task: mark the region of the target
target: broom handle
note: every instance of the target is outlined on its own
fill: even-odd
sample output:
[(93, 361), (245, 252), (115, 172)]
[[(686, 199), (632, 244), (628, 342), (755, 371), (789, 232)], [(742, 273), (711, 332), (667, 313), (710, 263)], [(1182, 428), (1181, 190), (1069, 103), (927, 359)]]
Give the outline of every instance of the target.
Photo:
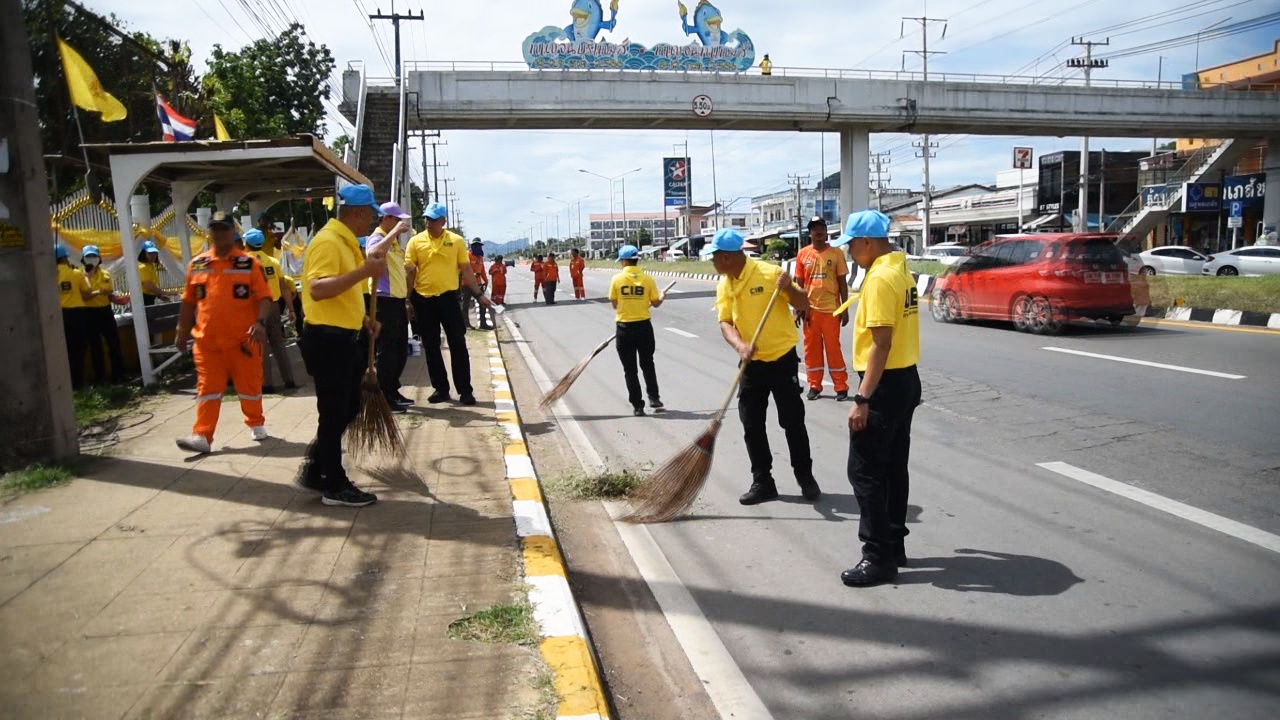
[[(733, 399), (737, 389), (744, 375), (750, 360), (741, 363), (733, 383), (716, 417), (717, 424), (721, 421)], [(775, 287), (764, 312), (757, 325), (751, 341), (753, 345), (761, 332), (781, 291), (780, 288)]]

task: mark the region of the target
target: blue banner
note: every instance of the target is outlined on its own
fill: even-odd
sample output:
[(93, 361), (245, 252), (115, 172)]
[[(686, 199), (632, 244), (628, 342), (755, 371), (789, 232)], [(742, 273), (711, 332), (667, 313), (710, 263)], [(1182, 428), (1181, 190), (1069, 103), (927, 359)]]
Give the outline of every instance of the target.
[(1266, 173), (1254, 173), (1243, 175), (1225, 177), (1223, 184), (1223, 198), (1229, 201), (1241, 201), (1244, 208), (1261, 207), (1264, 202), (1266, 186)]
[(1145, 207), (1152, 206), (1163, 207), (1168, 205), (1171, 188), (1163, 184), (1158, 185), (1150, 185), (1142, 187), (1141, 191), (1142, 205)]
[(1184, 183), (1182, 195), (1182, 213), (1201, 212), (1218, 213), (1222, 207), (1222, 189), (1217, 183)]

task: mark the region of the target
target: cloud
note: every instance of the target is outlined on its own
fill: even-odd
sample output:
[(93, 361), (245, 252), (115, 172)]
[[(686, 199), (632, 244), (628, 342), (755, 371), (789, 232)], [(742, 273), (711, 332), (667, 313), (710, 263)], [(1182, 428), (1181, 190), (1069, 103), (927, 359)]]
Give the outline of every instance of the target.
[(508, 187), (516, 187), (522, 184), (520, 178), (513, 174), (503, 171), (495, 171), (490, 173), (483, 178), (483, 182), (489, 185), (503, 186)]

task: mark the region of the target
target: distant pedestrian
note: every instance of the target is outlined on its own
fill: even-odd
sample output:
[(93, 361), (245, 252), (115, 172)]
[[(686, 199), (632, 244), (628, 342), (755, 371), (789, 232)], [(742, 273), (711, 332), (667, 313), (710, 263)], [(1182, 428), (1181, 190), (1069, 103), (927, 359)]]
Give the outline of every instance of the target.
[(831, 247), (828, 241), (826, 220), (816, 216), (807, 223), (811, 243), (800, 250), (795, 265), (795, 274), (799, 284), (807, 292), (810, 310), (802, 315), (804, 359), (809, 390), (807, 396), (811, 402), (821, 395), (825, 373), (829, 371), (838, 402), (848, 398), (849, 378), (841, 345), (841, 328), (849, 323), (847, 312), (837, 317), (834, 313), (848, 298), (848, 267), (843, 250)]
[(556, 257), (555, 253), (549, 253), (546, 260), (543, 270), (544, 275), (543, 280), (543, 289), (545, 301), (547, 305), (555, 305), (555, 295), (559, 279), (559, 267), (556, 261)]
[(366, 241), (366, 245), (373, 245), (386, 259), (387, 271), (373, 283), (379, 329), (377, 340), (376, 370), (379, 383), (389, 406), (396, 411), (405, 411), (415, 402), (400, 392), (402, 373), (407, 363), (409, 330), (408, 290), (405, 255), (406, 234), (411, 230), (411, 216), (393, 201), (380, 205), (381, 219)]
[[(91, 296), (85, 301), (84, 320), (85, 337), (96, 381), (120, 383), (126, 379), (118, 327), (111, 303), (123, 302), (123, 296), (115, 292), (112, 277), (102, 266), (102, 260), (99, 248), (94, 245), (86, 245), (82, 250), (82, 261)], [(111, 368), (109, 377), (106, 372), (105, 362), (109, 359)], [(104, 342), (107, 350), (106, 358), (103, 352)]]
[[(776, 403), (779, 423), (785, 432), (793, 472), (805, 499), (816, 500), (822, 495), (812, 472), (812, 460), (799, 379), (799, 359), (795, 350), (798, 334), (786, 304), (803, 313), (809, 308), (805, 292), (793, 284), (790, 276), (781, 267), (747, 257), (743, 251), (744, 239), (736, 229), (726, 228), (717, 232), (711, 243), (712, 259), (716, 270), (722, 277), (717, 287), (716, 308), (723, 338), (737, 353), (741, 362), (748, 364), (739, 389), (738, 402), (745, 442), (751, 465), (752, 485), (738, 500), (742, 505), (752, 505), (776, 499), (779, 495), (772, 472), (773, 458), (766, 431), (767, 412), (770, 396)], [(758, 337), (749, 337), (765, 314), (771, 295), (776, 287), (781, 295), (769, 312)]]
[[(272, 310), (266, 317), (266, 343), (262, 351), (264, 394), (278, 391), (273, 382), (272, 358), (278, 367), (285, 389), (298, 389), (293, 370), (293, 365), (286, 347), (282, 314), (293, 305), (293, 292), (292, 283), (284, 279), (280, 263), (264, 250), (266, 238), (262, 230), (253, 227), (244, 234), (243, 239), (249, 254), (258, 261), (265, 275), (273, 306)], [(266, 352), (269, 345), (270, 353)]]
[(569, 267), (572, 282), (574, 289), (574, 298), (580, 300), (585, 300), (586, 298), (584, 275), (585, 267), (585, 262), (579, 250), (575, 248), (571, 250), (571, 258)]
[(543, 285), (545, 274), (545, 270), (544, 259), (542, 255), (535, 255), (531, 266), (531, 270), (534, 280), (534, 302), (537, 302)]
[(477, 299), (483, 308), (492, 308), (490, 301), (480, 292), (470, 265), (470, 259), (465, 240), (461, 236), (446, 229), (447, 209), (442, 203), (431, 203), (426, 209), (427, 229), (411, 239), (406, 250), (406, 264), (408, 283), (413, 289), (410, 295), (416, 322), (420, 328), (425, 359), (434, 390), (427, 402), (438, 403), (450, 400), (450, 378), (443, 361), (440, 337), (442, 327), (449, 345), (453, 382), (462, 405), (476, 405), (471, 382), (470, 359), (466, 342), (465, 323), (458, 297), (460, 291), (469, 293)]
[[(475, 238), (471, 243), (469, 250), (469, 264), (478, 289), (481, 295), (488, 293), (489, 279), (484, 263), (484, 256), (483, 243), (480, 238)], [(484, 330), (493, 330), (493, 312), (477, 302), (477, 313), (479, 329)], [(470, 293), (461, 293), (468, 300), (463, 312), (469, 317), (469, 309), (473, 299)]]
[(850, 445), (847, 473), (859, 505), (859, 537), (862, 542), (862, 559), (855, 567), (842, 572), (842, 581), (849, 586), (866, 586), (894, 580), (906, 560), (905, 545), (909, 484), (909, 455), (913, 414), (923, 395), (917, 365), (920, 355), (917, 287), (907, 267), (905, 254), (894, 251), (887, 238), (891, 219), (878, 211), (867, 210), (851, 214), (837, 245), (847, 245), (855, 262), (866, 270), (854, 323), (853, 364), (861, 380), (849, 417)]
[(267, 440), (262, 399), (262, 353), (266, 339), (268, 314), (276, 311), (261, 266), (254, 258), (237, 247), (233, 221), (227, 213), (218, 212), (213, 215), (209, 225), (211, 248), (191, 260), (176, 335), (176, 345), (180, 353), (192, 349), (197, 374), (196, 418), (191, 435), (176, 440), (178, 448), (200, 454), (210, 452), (228, 380), (233, 381), (252, 440)]
[(59, 243), (55, 248), (59, 297), (67, 352), (73, 389), (80, 389), (84, 383), (84, 370), (86, 343), (85, 311), (86, 303), (92, 296), (88, 281), (83, 272), (71, 265), (67, 249)]
[(495, 257), (493, 262), (489, 269), (490, 283), (491, 281), (490, 293), (491, 301), (495, 306), (505, 304), (505, 294), (507, 286), (507, 282), (506, 278), (507, 270), (505, 263), (504, 256), (500, 255)]
[(643, 371), (646, 390), (650, 407), (656, 412), (663, 412), (664, 406), (661, 400), (654, 361), (656, 343), (651, 318), (651, 308), (659, 307), (665, 300), (665, 293), (660, 293), (653, 278), (639, 267), (639, 251), (634, 245), (625, 245), (619, 249), (618, 259), (623, 265), (623, 270), (613, 277), (608, 296), (615, 310), (616, 334), (616, 349), (623, 367), (629, 400), (635, 416), (645, 416), (645, 410), (638, 370)]

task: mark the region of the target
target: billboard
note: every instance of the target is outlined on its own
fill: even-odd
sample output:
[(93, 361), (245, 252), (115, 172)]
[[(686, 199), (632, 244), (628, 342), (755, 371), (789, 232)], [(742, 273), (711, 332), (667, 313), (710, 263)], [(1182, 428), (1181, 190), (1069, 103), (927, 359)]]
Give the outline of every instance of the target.
[(690, 159), (685, 157), (677, 158), (664, 158), (663, 164), (664, 170), (664, 198), (666, 207), (682, 207), (686, 205), (691, 192)]
[(1241, 201), (1244, 208), (1261, 207), (1264, 203), (1266, 187), (1266, 173), (1255, 173), (1246, 175), (1228, 176), (1223, 180), (1223, 197), (1230, 201)]
[(1182, 213), (1197, 212), (1210, 212), (1215, 213), (1221, 211), (1221, 186), (1216, 183), (1189, 183), (1184, 183), (1182, 195)]

